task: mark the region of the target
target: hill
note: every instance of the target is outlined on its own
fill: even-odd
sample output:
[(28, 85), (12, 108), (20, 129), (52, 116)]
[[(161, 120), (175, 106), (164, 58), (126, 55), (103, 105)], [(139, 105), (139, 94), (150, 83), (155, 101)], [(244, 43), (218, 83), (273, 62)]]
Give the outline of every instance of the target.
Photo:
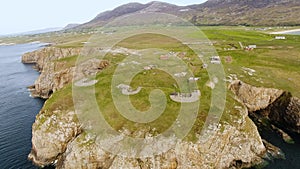
[(69, 24), (62, 29), (64, 30), (71, 29), (80, 25), (81, 24), (73, 23), (71, 24)]
[(294, 26), (300, 24), (300, 1), (292, 0), (249, 0), (245, 1), (233, 0), (210, 0), (205, 3), (198, 5), (188, 6), (195, 11), (196, 11), (193, 15), (192, 21), (197, 24), (202, 25), (250, 25), (254, 26), (258, 25), (271, 26), (278, 26), (287, 25)]
[(101, 26), (113, 19), (125, 15), (137, 13), (154, 12), (172, 14), (181, 17), (190, 21), (196, 25), (245, 25), (256, 26), (260, 25), (267, 26), (281, 26), (285, 25), (292, 26), (300, 25), (300, 1), (294, 0), (249, 0), (245, 1), (233, 0), (208, 0), (206, 3), (187, 6), (178, 6), (171, 4), (156, 1), (145, 4), (135, 3), (131, 3), (123, 5), (112, 10), (101, 13), (92, 20), (77, 27), (78, 28), (85, 28)]
[(101, 26), (110, 21), (111, 20), (115, 19), (115, 18), (130, 14), (138, 13), (153, 12), (165, 13), (172, 14), (177, 14), (177, 10), (178, 11), (184, 8), (185, 7), (180, 7), (172, 4), (161, 2), (154, 1), (146, 4), (135, 3), (131, 3), (120, 6), (110, 11), (103, 12), (98, 15), (92, 20), (78, 27), (80, 28), (93, 27)]

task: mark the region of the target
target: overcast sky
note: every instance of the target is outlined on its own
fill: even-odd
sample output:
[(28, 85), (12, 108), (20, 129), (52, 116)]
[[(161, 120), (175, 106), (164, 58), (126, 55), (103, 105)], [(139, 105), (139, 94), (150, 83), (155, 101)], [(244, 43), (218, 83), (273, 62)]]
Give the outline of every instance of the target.
[[(137, 0), (133, 1), (125, 0), (110, 0), (106, 1), (102, 0), (46, 0), (0, 0), (0, 20), (1, 24), (0, 29), (0, 34), (7, 34), (23, 32), (42, 29), (46, 28), (63, 27), (70, 23), (83, 23), (88, 21), (94, 18), (98, 14), (103, 11), (110, 10), (120, 5), (125, 4), (131, 2), (137, 2), (146, 3), (152, 0)], [(202, 3), (207, 0), (163, 0), (163, 1), (179, 5), (183, 5), (198, 4)]]

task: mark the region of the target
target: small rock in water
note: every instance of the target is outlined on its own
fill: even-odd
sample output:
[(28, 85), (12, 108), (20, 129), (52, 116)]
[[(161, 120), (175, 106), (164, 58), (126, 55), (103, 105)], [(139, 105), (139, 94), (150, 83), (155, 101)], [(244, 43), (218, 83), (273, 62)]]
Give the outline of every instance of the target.
[(267, 158), (273, 159), (271, 158), (281, 159), (285, 159), (285, 156), (283, 152), (277, 147), (273, 145), (265, 140), (262, 140), (267, 150)]
[(287, 133), (273, 125), (272, 124), (272, 129), (276, 131), (282, 138), (286, 143), (292, 144), (296, 143), (294, 141)]

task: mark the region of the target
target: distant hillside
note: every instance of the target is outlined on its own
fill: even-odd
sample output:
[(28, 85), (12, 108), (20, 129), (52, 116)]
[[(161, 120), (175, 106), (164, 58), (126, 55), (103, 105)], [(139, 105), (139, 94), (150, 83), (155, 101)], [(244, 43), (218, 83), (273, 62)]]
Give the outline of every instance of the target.
[(44, 29), (36, 30), (25, 32), (17, 33), (13, 34), (1, 35), (4, 36), (13, 36), (28, 35), (42, 34), (45, 33), (54, 32), (62, 30), (62, 28), (58, 27), (54, 28), (48, 28)]
[(155, 1), (145, 4), (135, 3), (131, 3), (120, 6), (111, 11), (108, 11), (101, 13), (95, 18), (89, 22), (82, 25), (79, 27), (89, 27), (100, 26), (106, 23), (111, 20), (121, 16), (136, 13), (155, 12), (165, 13), (174, 14), (178, 14), (178, 10), (179, 11), (185, 7), (180, 7), (175, 5), (162, 2), (159, 2)]
[(73, 28), (79, 26), (81, 24), (71, 23), (73, 24), (69, 24), (62, 29), (65, 30)]
[(275, 26), (290, 25), (288, 26), (300, 25), (300, 0), (209, 0), (206, 2), (198, 5), (182, 6), (178, 6), (171, 4), (156, 1), (145, 4), (135, 3), (131, 3), (123, 5), (112, 10), (101, 13), (92, 20), (77, 27), (78, 28), (82, 28), (102, 26), (109, 21), (121, 16), (135, 13), (156, 12), (171, 14), (181, 17), (188, 20), (197, 25), (250, 25), (254, 26), (258, 25), (271, 26)]
[(191, 20), (193, 22), (200, 25), (263, 25), (267, 26), (296, 25), (300, 25), (300, 0), (208, 0), (207, 2), (199, 5), (188, 6), (195, 11)]

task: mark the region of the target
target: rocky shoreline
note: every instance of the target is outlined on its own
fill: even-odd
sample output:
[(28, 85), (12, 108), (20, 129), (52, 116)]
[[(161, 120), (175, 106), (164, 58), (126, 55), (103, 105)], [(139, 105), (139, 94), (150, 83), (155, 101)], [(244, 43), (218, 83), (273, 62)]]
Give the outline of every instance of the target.
[[(297, 133), (300, 131), (300, 102), (298, 98), (292, 97), (290, 93), (280, 90), (253, 87), (240, 81), (234, 81), (228, 88), (236, 95), (236, 99), (244, 105), (239, 111), (241, 118), (237, 125), (223, 124), (219, 127), (212, 127), (207, 133), (214, 135), (207, 140), (203, 140), (199, 137), (196, 142), (178, 141), (174, 148), (160, 155), (153, 156), (153, 158), (138, 159), (121, 157), (105, 152), (97, 142), (97, 137), (85, 132), (77, 118), (74, 110), (68, 110), (60, 109), (49, 111), (43, 109), (37, 116), (32, 128), (32, 150), (28, 157), (38, 166), (54, 165), (58, 168), (146, 168), (223, 168), (240, 168), (249, 167), (262, 163), (265, 157), (272, 146), (268, 145), (261, 138), (254, 122), (249, 118), (248, 114), (258, 114), (267, 118), (280, 128), (281, 125), (288, 125), (288, 129)], [(62, 48), (48, 47), (41, 50), (25, 54), (22, 58), (22, 63), (35, 63), (37, 69), (41, 72), (40, 76), (31, 88), (33, 96), (39, 97), (47, 99), (55, 92), (61, 89), (65, 86), (71, 83), (74, 77), (75, 70), (74, 66), (64, 68), (65, 62), (57, 62), (57, 60), (80, 54), (80, 49), (72, 48)], [(86, 74), (94, 74), (108, 66), (105, 61), (95, 60), (91, 60), (83, 64), (80, 72), (76, 74), (75, 79), (79, 80)], [(135, 137), (141, 133), (145, 136), (149, 135), (149, 129), (131, 134)], [(273, 147), (274, 151), (279, 151)]]
[(240, 81), (234, 81), (229, 87), (231, 91), (235, 94), (238, 100), (244, 104), (250, 112), (250, 116), (254, 116), (261, 119), (264, 118), (270, 122), (273, 125), (279, 128), (279, 129), (283, 129), (295, 133), (300, 134), (300, 99), (296, 97), (293, 97), (291, 93), (289, 92), (277, 89), (272, 89), (259, 87), (255, 87), (247, 84)]
[[(22, 63), (31, 64), (35, 64), (34, 68), (38, 70), (41, 74), (37, 80), (36, 80), (34, 85), (30, 86), (29, 88), (33, 97), (39, 97), (44, 99), (48, 99), (53, 93), (61, 89), (65, 86), (69, 84), (74, 80), (79, 80), (87, 75), (91, 75), (95, 74), (109, 65), (108, 61), (101, 61), (96, 59), (92, 59), (77, 65), (76, 64), (76, 56), (78, 56), (82, 53), (80, 48), (64, 48), (46, 47), (46, 48), (36, 51), (24, 54), (22, 57)], [(71, 57), (75, 58), (72, 64), (73, 65), (65, 66), (69, 62), (62, 59), (66, 58), (70, 58)], [(75, 65), (77, 66), (77, 70), (75, 69)]]

